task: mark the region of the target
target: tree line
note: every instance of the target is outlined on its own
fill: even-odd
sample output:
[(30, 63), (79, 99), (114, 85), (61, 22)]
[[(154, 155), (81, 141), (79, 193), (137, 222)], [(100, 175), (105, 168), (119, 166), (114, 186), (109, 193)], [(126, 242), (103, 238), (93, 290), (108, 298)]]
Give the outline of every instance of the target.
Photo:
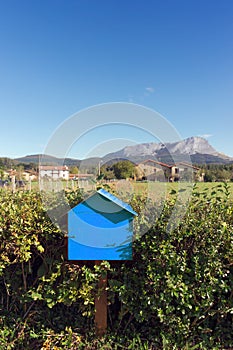
[[(204, 174), (205, 174), (204, 179), (205, 182), (218, 182), (216, 181), (222, 182), (233, 181), (233, 163), (229, 164), (195, 164), (195, 166), (203, 170)], [(127, 160), (123, 161), (120, 161), (110, 166), (108, 165), (103, 165), (101, 168), (101, 177), (107, 180), (110, 180), (115, 178), (118, 179), (134, 178), (137, 174), (137, 171), (134, 164)]]
[(201, 167), (203, 170), (205, 174), (205, 176), (204, 178), (206, 182), (211, 182), (220, 181), (218, 182), (225, 181), (233, 181), (233, 163), (229, 164), (207, 164), (201, 165)]
[[(111, 165), (107, 164), (102, 165), (100, 169), (100, 178), (107, 180), (115, 179), (119, 179), (134, 178), (137, 174), (135, 164), (128, 160), (123, 160)], [(204, 178), (205, 182), (228, 181), (233, 181), (233, 163), (226, 164), (193, 164), (204, 171), (205, 175)], [(3, 171), (13, 168), (13, 169), (22, 171), (26, 170), (30, 170), (37, 171), (38, 167), (38, 164), (33, 162), (29, 163), (18, 163), (11, 159), (6, 157), (0, 157), (0, 173), (2, 179)], [(74, 166), (69, 167), (71, 173), (78, 173), (78, 167)]]

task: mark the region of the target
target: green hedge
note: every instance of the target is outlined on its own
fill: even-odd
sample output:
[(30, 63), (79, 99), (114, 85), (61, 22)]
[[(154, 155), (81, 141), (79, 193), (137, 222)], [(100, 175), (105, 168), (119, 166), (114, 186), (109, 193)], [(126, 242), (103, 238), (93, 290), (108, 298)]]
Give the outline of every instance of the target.
[[(228, 349), (233, 348), (232, 333), (232, 315), (233, 311), (232, 294), (233, 287), (232, 270), (233, 253), (232, 244), (233, 222), (233, 205), (219, 194), (223, 191), (229, 196), (227, 185), (215, 187), (210, 197), (205, 193), (194, 193), (184, 219), (174, 231), (167, 233), (166, 225), (174, 205), (174, 200), (165, 203), (161, 216), (153, 221), (153, 225), (146, 234), (134, 241), (134, 261), (115, 264), (103, 262), (102, 266), (83, 266), (68, 264), (64, 258), (64, 236), (57, 227), (52, 224), (44, 209), (39, 193), (19, 191), (13, 194), (3, 189), (0, 193), (0, 349)], [(108, 271), (109, 327), (107, 335), (101, 339), (95, 339), (93, 322), (94, 304), (98, 278), (103, 270)], [(143, 206), (143, 198), (134, 197), (131, 204), (138, 212)], [(68, 200), (74, 205), (81, 200), (80, 193), (68, 193)], [(138, 232), (145, 223), (140, 217), (136, 225)], [(150, 213), (155, 212), (160, 204), (151, 204)]]

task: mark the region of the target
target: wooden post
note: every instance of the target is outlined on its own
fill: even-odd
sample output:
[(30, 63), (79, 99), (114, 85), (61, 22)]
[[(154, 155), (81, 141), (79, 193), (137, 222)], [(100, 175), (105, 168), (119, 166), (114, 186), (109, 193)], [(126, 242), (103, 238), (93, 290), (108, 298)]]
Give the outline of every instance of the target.
[[(98, 290), (97, 295), (95, 298), (95, 319), (96, 335), (98, 336), (102, 336), (106, 333), (107, 329), (107, 289), (106, 291), (107, 285), (107, 270), (104, 277), (100, 276), (98, 284)], [(95, 265), (100, 265), (101, 261), (95, 261)]]

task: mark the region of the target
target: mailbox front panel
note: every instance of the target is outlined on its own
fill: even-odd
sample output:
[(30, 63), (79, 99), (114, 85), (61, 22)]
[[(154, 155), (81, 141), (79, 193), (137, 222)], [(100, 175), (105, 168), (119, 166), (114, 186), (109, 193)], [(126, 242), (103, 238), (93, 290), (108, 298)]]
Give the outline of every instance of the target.
[(129, 211), (121, 207), (111, 200), (97, 193), (92, 196), (69, 211), (68, 216), (68, 260), (132, 260), (133, 219), (134, 215)]

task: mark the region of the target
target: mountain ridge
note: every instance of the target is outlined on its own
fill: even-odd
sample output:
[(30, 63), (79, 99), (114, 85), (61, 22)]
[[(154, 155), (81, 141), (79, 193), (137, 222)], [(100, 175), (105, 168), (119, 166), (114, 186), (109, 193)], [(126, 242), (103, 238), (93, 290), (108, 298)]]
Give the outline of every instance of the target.
[[(109, 153), (102, 157), (95, 157), (82, 160), (73, 158), (66, 158), (65, 164), (69, 166), (75, 165), (80, 167), (80, 163), (84, 167), (89, 165), (96, 166), (99, 162), (106, 163), (116, 160), (128, 159), (136, 163), (149, 158), (157, 160), (166, 163), (173, 163), (176, 161), (190, 160), (194, 163), (198, 164), (213, 163), (229, 163), (233, 162), (233, 158), (217, 151), (212, 147), (206, 139), (198, 136), (193, 136), (180, 141), (163, 143), (152, 143), (152, 142), (133, 145), (134, 146), (127, 146), (115, 152)], [(58, 165), (63, 165), (63, 159), (48, 155), (34, 154), (36, 155), (30, 155), (13, 159), (17, 163), (39, 163), (40, 156), (43, 156), (43, 164)]]
[(233, 158), (230, 157), (217, 151), (211, 146), (207, 140), (201, 137), (192, 137), (179, 141), (175, 142), (161, 143), (144, 143), (131, 146), (127, 146), (116, 152), (110, 153), (102, 158), (107, 159), (122, 158), (139, 161), (149, 157), (149, 158), (156, 159), (163, 162), (172, 163), (176, 161), (181, 161), (185, 159), (191, 161), (195, 163), (222, 163), (232, 162)]
[[(191, 137), (180, 141), (163, 143), (144, 143), (131, 146), (127, 146), (120, 150), (116, 152), (110, 153), (119, 156), (132, 156), (140, 154), (141, 155), (153, 155), (160, 154), (164, 152), (164, 150), (169, 151), (170, 154), (187, 154), (192, 155), (197, 153), (206, 154), (210, 154), (218, 156), (221, 154), (215, 150), (209, 143), (207, 140), (201, 137)], [(224, 156), (228, 158), (228, 156)]]

